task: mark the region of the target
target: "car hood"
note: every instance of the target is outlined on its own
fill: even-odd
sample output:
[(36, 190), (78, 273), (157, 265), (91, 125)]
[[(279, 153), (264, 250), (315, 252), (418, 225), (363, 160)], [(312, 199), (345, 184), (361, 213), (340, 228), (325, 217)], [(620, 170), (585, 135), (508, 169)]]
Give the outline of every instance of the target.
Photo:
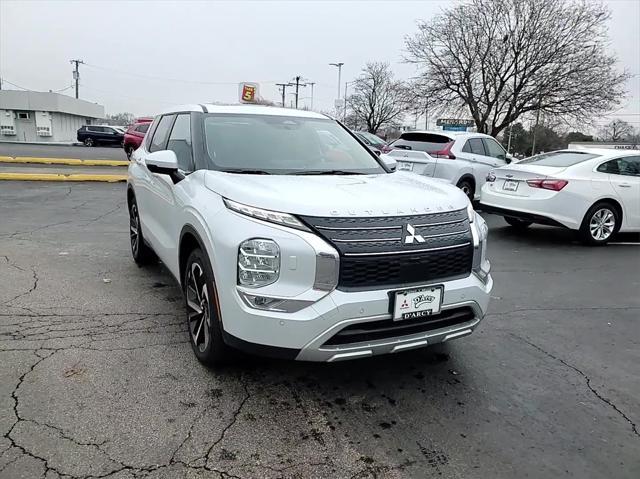
[(226, 198), (248, 205), (282, 212), (312, 216), (393, 216), (430, 213), (455, 210), (465, 208), (468, 203), (467, 197), (456, 187), (413, 174), (400, 172), (376, 175), (353, 175), (345, 176), (337, 175), (315, 176), (273, 175), (243, 175), (213, 171), (207, 171), (204, 180), (206, 187)]

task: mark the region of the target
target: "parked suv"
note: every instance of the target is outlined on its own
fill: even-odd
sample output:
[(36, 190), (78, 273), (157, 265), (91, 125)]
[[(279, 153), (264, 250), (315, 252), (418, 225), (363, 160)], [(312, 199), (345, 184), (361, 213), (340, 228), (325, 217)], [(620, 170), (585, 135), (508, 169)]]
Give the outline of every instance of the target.
[(139, 147), (143, 140), (153, 119), (139, 119), (132, 125), (128, 128), (124, 135), (124, 141), (123, 146), (128, 159), (130, 159), (133, 152), (135, 150)]
[(87, 146), (95, 146), (99, 144), (122, 144), (124, 137), (124, 133), (120, 130), (118, 128), (109, 126), (88, 125), (86, 126), (82, 126), (77, 132), (77, 140)]
[[(484, 316), (493, 284), (485, 256), (488, 227), (461, 191), (445, 183), (401, 172), (391, 173), (381, 160), (335, 120), (313, 112), (258, 106), (192, 105), (169, 110), (155, 118), (142, 145), (133, 154), (129, 169), (127, 195), (130, 218), (130, 243), (134, 259), (140, 266), (160, 258), (182, 287), (191, 346), (198, 360), (211, 365), (225, 360), (233, 348), (259, 354), (299, 360), (336, 361), (407, 350), (469, 335)], [(328, 133), (341, 144), (329, 148), (320, 138)]]
[(404, 133), (388, 147), (392, 150), (386, 154), (394, 157), (397, 161), (399, 170), (409, 171), (425, 176), (445, 179), (462, 189), (471, 200), (479, 199), (481, 189), (489, 172), (498, 167), (503, 166), (511, 162), (512, 158), (494, 138), (488, 135), (477, 133), (438, 131), (413, 131)]

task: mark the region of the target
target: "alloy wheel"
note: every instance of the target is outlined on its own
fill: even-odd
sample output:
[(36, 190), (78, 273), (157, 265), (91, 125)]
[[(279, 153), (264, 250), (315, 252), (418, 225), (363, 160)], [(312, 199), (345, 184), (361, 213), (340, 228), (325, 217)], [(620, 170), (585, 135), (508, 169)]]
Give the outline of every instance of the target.
[(615, 227), (615, 215), (609, 208), (602, 208), (597, 210), (591, 218), (589, 224), (589, 230), (592, 238), (598, 241), (603, 241), (609, 238), (613, 234)]
[(190, 333), (194, 344), (200, 352), (204, 352), (210, 344), (210, 333), (211, 323), (208, 292), (206, 278), (202, 266), (197, 262), (193, 262), (187, 273), (186, 286), (186, 300), (188, 312), (188, 318)]
[(133, 204), (130, 209), (130, 239), (132, 251), (135, 257), (138, 253), (140, 238), (140, 226), (139, 217), (136, 204)]

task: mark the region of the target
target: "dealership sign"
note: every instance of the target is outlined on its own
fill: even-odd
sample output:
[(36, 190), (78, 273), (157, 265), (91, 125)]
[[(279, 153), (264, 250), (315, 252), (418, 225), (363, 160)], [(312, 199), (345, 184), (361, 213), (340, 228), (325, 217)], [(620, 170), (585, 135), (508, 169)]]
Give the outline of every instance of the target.
[(437, 126), (448, 127), (471, 127), (475, 125), (474, 120), (468, 119), (462, 119), (440, 118), (442, 119), (437, 119), (436, 124)]

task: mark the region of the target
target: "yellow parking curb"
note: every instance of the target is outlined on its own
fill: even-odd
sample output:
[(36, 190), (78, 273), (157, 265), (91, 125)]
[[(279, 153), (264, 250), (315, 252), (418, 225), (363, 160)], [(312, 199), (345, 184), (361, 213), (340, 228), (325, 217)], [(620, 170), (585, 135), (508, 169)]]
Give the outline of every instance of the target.
[(54, 174), (32, 173), (0, 173), (0, 180), (29, 181), (66, 181), (83, 182), (87, 181), (96, 182), (121, 182), (127, 180), (127, 175), (105, 174)]
[(24, 163), (47, 164), (54, 164), (78, 166), (128, 166), (130, 162), (121, 160), (102, 160), (82, 159), (60, 158), (25, 157), (8, 157), (0, 156), (0, 163)]

